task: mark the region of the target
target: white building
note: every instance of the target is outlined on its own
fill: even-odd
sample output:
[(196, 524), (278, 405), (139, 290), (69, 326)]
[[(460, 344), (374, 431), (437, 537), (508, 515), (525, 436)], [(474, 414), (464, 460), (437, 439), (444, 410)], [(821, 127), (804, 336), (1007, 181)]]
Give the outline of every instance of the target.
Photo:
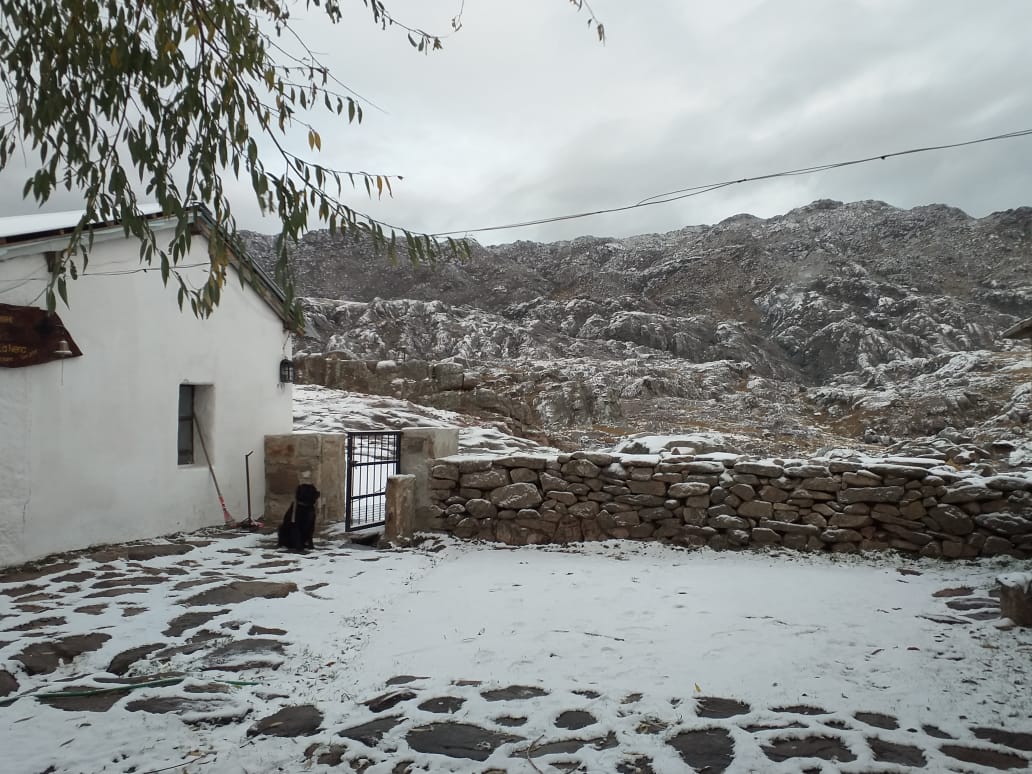
[[(68, 343), (75, 354), (41, 364), (10, 368), (25, 351), (12, 324), (43, 314), (16, 307), (40, 307), (48, 275), (47, 253), (67, 246), (67, 231), (77, 222), (79, 213), (0, 218), (0, 367), (0, 404), (0, 567), (17, 564), (56, 552), (161, 535), (223, 523), (224, 517), (206, 460), (209, 455), (232, 519), (246, 518), (245, 454), (250, 452), (251, 498), (255, 517), (261, 516), (264, 499), (263, 436), (292, 431), (291, 385), (279, 382), (280, 361), (291, 356), (289, 324), (282, 313), (280, 293), (264, 274), (241, 286), (238, 275), (253, 264), (236, 254), (217, 310), (205, 321), (179, 308), (173, 283), (163, 286), (156, 266), (144, 272), (137, 241), (126, 239), (118, 224), (97, 227), (86, 273), (68, 284), (70, 306), (58, 305), (57, 314), (64, 328), (55, 350)], [(191, 253), (181, 264), (189, 281), (198, 288), (207, 279), (207, 237), (211, 224), (203, 210), (197, 210)], [(156, 216), (152, 221), (159, 238), (175, 223)]]

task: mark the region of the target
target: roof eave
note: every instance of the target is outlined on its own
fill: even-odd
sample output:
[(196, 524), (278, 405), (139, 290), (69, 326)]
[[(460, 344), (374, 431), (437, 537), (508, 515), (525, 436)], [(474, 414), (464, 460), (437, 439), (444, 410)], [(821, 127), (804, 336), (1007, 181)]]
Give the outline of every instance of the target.
[[(304, 325), (293, 320), (288, 311), (284, 292), (275, 282), (254, 260), (237, 240), (231, 240), (222, 229), (221, 234), (231, 263), (237, 271), (283, 322), (286, 330), (299, 335), (304, 335)], [(74, 230), (74, 226), (32, 230), (18, 234), (9, 234), (0, 241), (0, 261), (26, 255), (32, 255), (50, 250), (57, 251), (67, 247), (68, 239)], [(102, 223), (91, 224), (88, 229), (94, 242), (124, 238), (124, 229), (118, 221), (107, 221)], [(200, 204), (193, 204), (193, 223), (209, 242), (218, 227), (208, 209)], [(148, 209), (143, 216), (151, 222), (151, 229), (171, 228), (177, 224), (176, 219)]]
[[(298, 335), (304, 335), (304, 324), (298, 324), (289, 314), (286, 307), (286, 297), (283, 291), (275, 282), (254, 260), (246, 251), (243, 246), (231, 239), (222, 230), (221, 237), (226, 246), (230, 261), (234, 267), (283, 322), (285, 329)], [(195, 224), (209, 242), (213, 233), (218, 227), (208, 209), (201, 205), (195, 205)]]

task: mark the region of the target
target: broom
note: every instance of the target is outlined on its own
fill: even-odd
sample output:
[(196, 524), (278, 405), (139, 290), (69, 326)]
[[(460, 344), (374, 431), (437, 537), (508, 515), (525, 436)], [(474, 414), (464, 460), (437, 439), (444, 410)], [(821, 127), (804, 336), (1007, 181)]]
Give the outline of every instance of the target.
[(234, 523), (226, 505), (213, 468), (210, 457), (207, 451), (199, 421), (195, 413), (192, 413), (193, 420), (198, 432), (201, 447), (205, 457), (210, 474), (214, 484), (223, 513), (224, 521), (227, 525)]

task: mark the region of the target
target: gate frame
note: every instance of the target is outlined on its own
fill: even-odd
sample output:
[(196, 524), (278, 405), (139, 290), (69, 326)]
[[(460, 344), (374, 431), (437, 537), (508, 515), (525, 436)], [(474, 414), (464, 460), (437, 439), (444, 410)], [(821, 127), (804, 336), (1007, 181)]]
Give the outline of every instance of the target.
[[(382, 526), (386, 523), (386, 478), (399, 472), (401, 453), (401, 431), (357, 431), (346, 433), (346, 464), (347, 470), (345, 492), (345, 529), (348, 532)], [(393, 470), (389, 470), (384, 479), (383, 490), (354, 494), (356, 473), (362, 468), (381, 465), (393, 465)], [(355, 524), (353, 504), (357, 501), (367, 500), (378, 497), (383, 498), (383, 519)], [(387, 458), (360, 462), (356, 460), (356, 439), (380, 438), (390, 439), (387, 443), (381, 446), (358, 444), (358, 452), (370, 448), (380, 452), (393, 452), (393, 456)]]

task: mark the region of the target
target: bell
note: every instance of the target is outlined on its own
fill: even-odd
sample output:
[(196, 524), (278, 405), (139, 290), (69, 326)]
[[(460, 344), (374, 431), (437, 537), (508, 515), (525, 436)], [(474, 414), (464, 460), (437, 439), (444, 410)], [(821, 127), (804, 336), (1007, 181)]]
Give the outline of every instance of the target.
[(68, 341), (65, 339), (59, 339), (53, 354), (57, 357), (71, 357), (73, 353), (70, 348)]

